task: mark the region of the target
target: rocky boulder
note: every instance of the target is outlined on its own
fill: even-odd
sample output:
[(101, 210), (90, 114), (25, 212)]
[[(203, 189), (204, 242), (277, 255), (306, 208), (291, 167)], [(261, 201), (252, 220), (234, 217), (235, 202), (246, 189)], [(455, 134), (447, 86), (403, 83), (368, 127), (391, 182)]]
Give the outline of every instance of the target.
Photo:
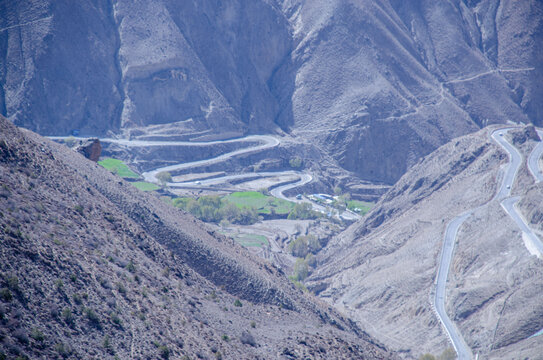
[(78, 152), (87, 158), (95, 162), (97, 162), (101, 154), (102, 147), (98, 138), (91, 139), (81, 140), (73, 149)]

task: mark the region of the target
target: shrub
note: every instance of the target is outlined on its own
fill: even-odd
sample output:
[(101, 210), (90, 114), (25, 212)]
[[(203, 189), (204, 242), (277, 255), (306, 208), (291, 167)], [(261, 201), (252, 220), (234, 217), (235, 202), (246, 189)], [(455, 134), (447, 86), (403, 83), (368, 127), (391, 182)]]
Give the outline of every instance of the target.
[(103, 346), (106, 351), (111, 354), (115, 353), (114, 352), (111, 342), (110, 336), (109, 335), (105, 335), (103, 342)]
[(55, 286), (58, 292), (59, 291), (63, 288), (63, 281), (61, 279), (57, 279), (55, 283)]
[(160, 182), (164, 183), (168, 183), (172, 181), (172, 177), (170, 173), (165, 171), (164, 171), (157, 174), (156, 177)]
[(100, 321), (99, 317), (93, 309), (89, 308), (85, 308), (84, 311), (84, 313), (92, 326), (99, 328), (101, 327), (100, 325)]
[(238, 307), (242, 307), (243, 306), (241, 301), (238, 299), (236, 299), (234, 303), (234, 306)]
[(289, 214), (287, 218), (292, 220), (299, 219), (307, 219), (305, 220), (311, 219), (315, 219), (319, 216), (318, 213), (312, 210), (312, 205), (309, 203), (304, 203), (296, 203), (293, 209)]
[(250, 332), (246, 331), (245, 330), (242, 334), (240, 338), (241, 343), (255, 347), (256, 346), (256, 342), (253, 336)]
[(421, 360), (436, 360), (436, 357), (433, 355), (428, 353), (423, 355), (418, 359)]
[(115, 284), (117, 285), (117, 289), (120, 294), (125, 295), (126, 295), (126, 289), (123, 284), (119, 282), (119, 283)]
[(293, 168), (299, 168), (301, 167), (303, 162), (301, 158), (297, 156), (295, 156), (289, 160), (289, 165)]
[(250, 325), (252, 329), (253, 328), (256, 328), (256, 322), (255, 321), (251, 321)]
[(30, 335), (32, 339), (36, 340), (34, 341), (43, 342), (45, 339), (43, 332), (36, 328), (32, 329), (32, 330)]
[(70, 136), (70, 137), (64, 139), (63, 141), (66, 145), (66, 146), (70, 147), (74, 147), (76, 145), (77, 141), (74, 136)]
[(457, 358), (455, 350), (452, 348), (446, 348), (438, 358), (438, 360), (454, 360)]
[(127, 263), (126, 268), (129, 272), (134, 273), (135, 271), (135, 265), (131, 259), (128, 264)]
[(293, 275), (295, 279), (299, 281), (303, 281), (309, 274), (309, 269), (308, 265), (305, 261), (304, 259), (298, 258), (296, 261), (294, 268), (294, 272)]
[(7, 302), (11, 301), (13, 297), (9, 289), (7, 288), (1, 288), (0, 291), (0, 297), (3, 301)]
[(163, 345), (158, 347), (158, 351), (161, 358), (162, 357), (164, 359), (169, 359), (171, 352), (169, 348), (167, 346)]
[(120, 317), (115, 313), (112, 313), (111, 316), (111, 320), (113, 324), (117, 326), (122, 328), (122, 321)]
[(316, 259), (314, 255), (310, 253), (305, 257), (305, 261), (308, 265), (310, 267), (315, 268), (317, 264), (317, 263)]
[(223, 336), (221, 337), (223, 341), (228, 342), (229, 342), (230, 339), (228, 335), (224, 334), (225, 335), (221, 335)]
[(80, 214), (80, 215), (84, 215), (84, 210), (83, 206), (79, 205), (76, 205), (74, 208), (74, 210)]
[(74, 318), (70, 308), (67, 307), (63, 309), (61, 316), (63, 320), (66, 324), (71, 325), (73, 324)]
[(29, 339), (24, 329), (20, 328), (18, 329), (16, 329), (13, 333), (13, 337), (18, 340), (21, 344), (27, 344), (29, 343)]
[(13, 275), (6, 275), (5, 280), (8, 288), (16, 292), (19, 290), (19, 282), (17, 276)]
[(57, 353), (62, 357), (64, 358), (68, 358), (71, 355), (72, 351), (70, 348), (62, 343), (57, 343), (54, 348)]
[(80, 305), (82, 302), (82, 298), (78, 293), (74, 293), (72, 296), (72, 298), (75, 304)]

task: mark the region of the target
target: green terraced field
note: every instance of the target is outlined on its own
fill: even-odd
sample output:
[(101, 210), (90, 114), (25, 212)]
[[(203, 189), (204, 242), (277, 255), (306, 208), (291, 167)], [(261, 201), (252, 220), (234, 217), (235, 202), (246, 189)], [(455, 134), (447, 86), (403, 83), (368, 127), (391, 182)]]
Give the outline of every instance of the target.
[(349, 200), (347, 204), (348, 209), (354, 211), (355, 208), (361, 209), (361, 211), (356, 212), (361, 215), (364, 215), (371, 210), (371, 208), (375, 205), (374, 203), (361, 201), (355, 200)]
[(132, 185), (139, 189), (143, 191), (154, 191), (160, 189), (160, 186), (157, 185), (152, 183), (144, 182), (131, 182)]
[(241, 234), (234, 237), (235, 241), (239, 243), (241, 245), (245, 247), (262, 247), (270, 245), (266, 237), (262, 235), (250, 234)]
[(233, 203), (240, 208), (247, 207), (253, 207), (257, 210), (259, 214), (270, 214), (273, 209), (276, 214), (287, 214), (292, 210), (294, 205), (293, 203), (270, 196), (265, 195), (259, 192), (249, 191), (251, 192), (235, 192), (224, 197), (223, 200)]
[(139, 178), (139, 175), (133, 171), (122, 161), (117, 159), (111, 158), (107, 158), (97, 162), (102, 166), (108, 170), (124, 178)]

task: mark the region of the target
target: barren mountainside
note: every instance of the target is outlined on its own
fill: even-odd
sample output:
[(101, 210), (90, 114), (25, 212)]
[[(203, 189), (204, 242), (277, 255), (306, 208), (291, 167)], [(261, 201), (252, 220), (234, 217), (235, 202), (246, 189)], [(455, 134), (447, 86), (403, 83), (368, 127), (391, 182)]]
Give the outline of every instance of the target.
[[(431, 302), (446, 226), (455, 217), (473, 208), (473, 214), (460, 226), (447, 284), (446, 309), (449, 316), (456, 324), (470, 348), (481, 359), (539, 359), (543, 351), (540, 338), (531, 336), (543, 328), (543, 307), (540, 300), (543, 289), (541, 260), (533, 255), (521, 231), (504, 210), (495, 196), (508, 156), (491, 138), (492, 127), (450, 142), (426, 157), (405, 174), (366, 217), (335, 238), (318, 258), (319, 268), (309, 279), (307, 285), (325, 299), (347, 313), (372, 335), (411, 359), (427, 352), (438, 354), (451, 345), (439, 321)], [(541, 229), (541, 185), (533, 185), (533, 178), (524, 164), (512, 189), (513, 194), (522, 198), (520, 208), (535, 229)], [(526, 139), (523, 149), (529, 150), (535, 145), (533, 140)]]
[(420, 158), (455, 137), (477, 130), (482, 125), (510, 121), (540, 123), (543, 112), (541, 83), (543, 79), (542, 3), (536, 0), (426, 1), (271, 0), (185, 1), (51, 1), (47, 0), (15, 1), (0, 1), (0, 112), (17, 124), (47, 135), (63, 135), (77, 129), (87, 135), (102, 135), (109, 131), (143, 137), (156, 132), (191, 139), (226, 138), (250, 132), (286, 132), (295, 135), (300, 143), (316, 145), (322, 152), (332, 156), (338, 164), (366, 180), (393, 183)]
[(9, 358), (20, 356), (31, 358), (131, 358), (136, 359), (199, 358), (250, 359), (343, 358), (387, 359), (394, 356), (349, 321), (311, 296), (294, 287), (274, 266), (256, 259), (234, 242), (207, 230), (204, 224), (166, 204), (156, 197), (142, 192), (73, 151), (30, 132), (17, 129), (6, 119), (0, 117), (0, 249), (0, 355)]

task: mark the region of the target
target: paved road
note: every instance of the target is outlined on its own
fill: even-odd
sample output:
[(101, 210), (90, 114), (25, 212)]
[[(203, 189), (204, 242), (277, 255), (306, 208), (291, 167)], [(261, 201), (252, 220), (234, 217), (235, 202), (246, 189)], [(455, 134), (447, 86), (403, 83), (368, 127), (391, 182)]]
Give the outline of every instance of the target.
[(516, 175), (521, 165), (522, 161), (522, 157), (518, 150), (505, 139), (506, 134), (511, 128), (498, 130), (493, 132), (492, 137), (495, 141), (505, 149), (509, 156), (510, 160), (507, 166), (502, 183), (497, 195), (497, 199), (502, 199), (506, 197), (510, 196)]
[[(251, 135), (246, 137), (226, 140), (220, 140), (205, 142), (179, 141), (157, 141), (135, 140), (108, 138), (100, 138), (100, 142), (111, 143), (131, 147), (168, 146), (202, 146), (238, 142), (260, 142), (261, 144), (240, 149), (208, 159), (182, 163), (163, 167), (146, 172), (145, 171), (142, 175), (146, 182), (161, 183), (155, 176), (161, 172), (169, 172), (189, 169), (193, 167), (215, 164), (229, 159), (233, 157), (245, 154), (264, 150), (278, 146), (281, 142), (278, 138), (266, 135)], [(229, 175), (221, 177), (198, 181), (197, 180), (177, 183), (168, 183), (168, 187), (189, 188), (206, 188), (210, 186), (221, 184), (231, 180), (255, 177), (284, 176), (296, 175), (301, 179), (296, 182), (278, 186), (271, 191), (272, 195), (278, 198), (289, 201), (299, 202), (298, 200), (287, 198), (283, 193), (287, 190), (307, 184), (314, 179), (309, 174), (296, 171), (285, 171), (283, 172), (267, 172)], [(50, 139), (55, 140), (65, 140), (69, 139), (82, 140), (89, 139), (85, 137), (63, 136), (51, 136)], [(318, 205), (312, 203), (314, 209), (325, 213), (325, 209)], [(357, 214), (349, 212), (346, 217), (360, 218)]]
[(540, 141), (532, 151), (528, 158), (527, 164), (529, 170), (534, 177), (536, 182), (540, 182), (543, 181), (543, 174), (539, 165), (539, 161), (543, 154), (543, 131), (538, 130), (537, 132), (542, 141)]
[[(456, 217), (448, 224), (445, 232), (443, 246), (439, 263), (438, 272), (436, 278), (436, 287), (432, 298), (438, 317), (442, 324), (455, 349), (460, 360), (466, 360), (474, 358), (471, 350), (463, 338), (459, 330), (447, 315), (445, 308), (446, 287), (448, 275), (454, 251), (456, 239), (460, 226), (470, 217), (473, 212), (486, 204), (470, 210)], [(509, 163), (507, 164), (503, 179), (495, 197), (500, 200), (504, 199), (509, 197), (517, 174), (522, 162), (522, 157), (518, 150), (507, 141), (504, 137), (511, 128), (501, 129), (493, 132), (491, 137), (506, 150), (509, 155)], [(509, 199), (503, 200), (509, 205)], [(511, 205), (512, 211), (515, 212), (514, 206)]]
[[(239, 174), (216, 177), (211, 178), (202, 180), (194, 180), (182, 182), (169, 183), (168, 185), (174, 187), (192, 187), (211, 186), (221, 184), (228, 182), (232, 180), (236, 180), (256, 178), (275, 177), (284, 177), (291, 180), (294, 175), (300, 179), (303, 173), (296, 171), (292, 171), (272, 172), (256, 172)], [(279, 184), (289, 180), (281, 181), (280, 179)]]
[[(279, 141), (277, 138), (267, 135), (251, 135), (241, 138), (236, 138), (224, 140), (218, 140), (202, 142), (190, 141), (172, 141), (134, 140), (110, 138), (99, 138), (100, 141), (106, 143), (112, 143), (122, 145), (129, 147), (170, 146), (202, 146), (218, 144), (241, 142), (261, 142), (259, 141), (269, 142), (274, 140)], [(60, 136), (49, 136), (48, 138), (52, 140), (68, 140), (72, 139), (79, 140), (86, 140), (90, 138), (88, 137)]]
[(446, 285), (451, 262), (453, 256), (457, 233), (460, 227), (471, 214), (471, 212), (467, 212), (453, 219), (447, 226), (444, 238), (444, 243), (441, 254), (438, 271), (436, 278), (436, 288), (433, 301), (438, 317), (445, 329), (449, 337), (458, 356), (458, 360), (468, 360), (473, 358), (473, 354), (463, 338), (460, 332), (447, 315), (445, 307)]
[[(264, 142), (262, 144), (240, 149), (227, 153), (218, 156), (213, 158), (178, 164), (159, 168), (148, 172), (144, 172), (142, 175), (146, 181), (156, 183), (160, 182), (156, 177), (157, 174), (161, 172), (169, 172), (192, 168), (198, 166), (209, 165), (221, 162), (240, 155), (264, 150), (278, 146), (280, 144), (280, 140), (276, 137), (260, 135), (262, 136), (254, 136), (243, 138), (241, 138), (247, 140), (248, 138), (257, 139)], [(219, 141), (217, 142), (210, 142), (204, 144), (211, 144), (224, 143)], [(170, 145), (176, 145), (173, 141)], [(236, 140), (240, 142), (240, 139)]]
[(301, 202), (300, 200), (293, 200), (289, 198), (286, 197), (283, 193), (283, 192), (291, 189), (297, 187), (304, 185), (312, 181), (313, 177), (309, 174), (305, 173), (301, 173), (300, 176), (300, 180), (297, 182), (279, 186), (271, 190), (270, 193), (274, 197), (288, 201)]
[[(529, 226), (525, 219), (515, 207), (521, 197), (509, 197), (516, 173), (517, 173), (522, 161), (522, 157), (516, 148), (511, 144), (502, 136), (493, 137), (499, 132), (495, 132), (492, 137), (508, 152), (511, 159), (509, 166), (508, 173), (504, 178), (499, 194), (504, 195), (499, 197), (502, 206), (506, 212), (514, 221), (521, 230), (526, 235), (531, 247), (539, 253), (539, 257), (543, 257), (543, 244), (538, 237)], [(543, 177), (538, 165), (538, 161), (543, 151), (543, 143), (540, 142), (532, 151), (528, 158), (527, 164), (530, 171), (535, 178), (537, 183), (539, 181), (539, 177)], [(515, 173), (511, 178), (509, 173)]]

